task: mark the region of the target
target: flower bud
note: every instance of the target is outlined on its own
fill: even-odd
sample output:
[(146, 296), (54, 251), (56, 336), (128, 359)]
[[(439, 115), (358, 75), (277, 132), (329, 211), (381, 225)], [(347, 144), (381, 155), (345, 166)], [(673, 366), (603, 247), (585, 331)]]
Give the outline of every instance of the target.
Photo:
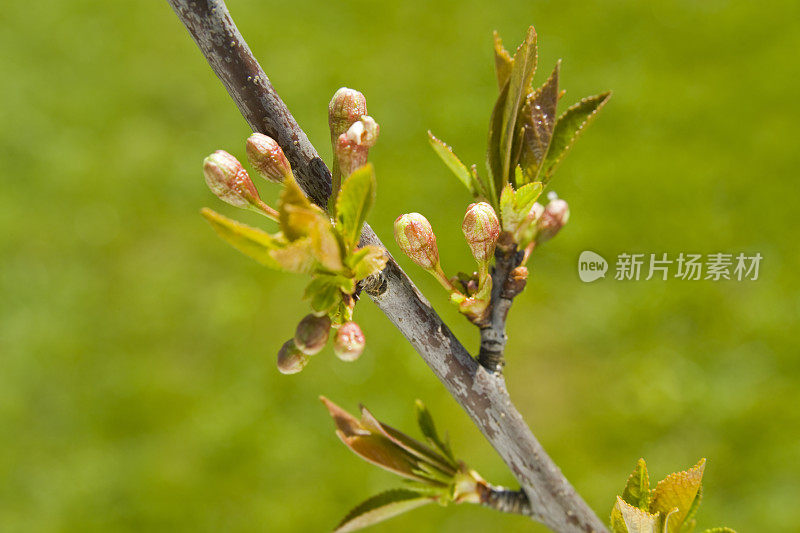
[(246, 140), (246, 151), (249, 162), (261, 176), (269, 181), (276, 182), (282, 182), (285, 176), (292, 173), (290, 164), (283, 151), (276, 141), (269, 136), (259, 133), (254, 133)]
[(418, 213), (403, 214), (395, 220), (394, 227), (394, 234), (396, 242), (405, 254), (417, 265), (427, 270), (435, 270), (439, 264), (439, 258), (436, 237), (428, 220), (422, 215)]
[(539, 245), (555, 236), (566, 223), (569, 217), (569, 208), (567, 202), (561, 199), (553, 198), (547, 205), (537, 224), (537, 232), (536, 241)]
[(310, 314), (301, 320), (296, 329), (294, 338), (294, 342), (299, 350), (308, 355), (313, 355), (322, 350), (327, 343), (331, 326), (331, 319), (327, 316), (320, 317)]
[(353, 89), (341, 87), (334, 95), (329, 104), (329, 125), (331, 133), (331, 138), (335, 141), (341, 135), (347, 131), (353, 123), (359, 120), (362, 116), (367, 114), (366, 100), (363, 94)]
[(493, 256), (500, 231), (500, 226), (498, 218), (490, 204), (483, 202), (471, 204), (468, 208), (462, 226), (462, 230), (474, 257), (478, 263), (487, 263)]
[(211, 191), (222, 200), (235, 207), (246, 208), (252, 205), (258, 206), (261, 202), (258, 192), (248, 174), (237, 159), (226, 151), (218, 150), (204, 160), (203, 169), (205, 180)]
[(353, 123), (347, 131), (339, 136), (334, 147), (336, 157), (343, 176), (348, 176), (357, 169), (366, 164), (369, 150), (376, 142), (379, 131), (379, 127), (372, 117), (364, 116), (359, 120)]
[(277, 357), (277, 364), (279, 371), (283, 374), (294, 374), (299, 372), (305, 367), (309, 360), (309, 356), (300, 351), (295, 344), (294, 340), (290, 338), (281, 348)]
[(339, 329), (334, 340), (333, 346), (335, 354), (343, 361), (354, 361), (360, 356), (364, 349), (365, 345), (365, 338), (358, 324), (354, 322), (345, 322)]

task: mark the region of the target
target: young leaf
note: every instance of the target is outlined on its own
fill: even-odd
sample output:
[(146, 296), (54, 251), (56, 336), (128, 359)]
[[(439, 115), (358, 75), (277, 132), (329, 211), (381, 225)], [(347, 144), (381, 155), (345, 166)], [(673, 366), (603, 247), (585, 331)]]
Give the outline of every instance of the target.
[(469, 170), (454, 153), (451, 147), (433, 135), (431, 131), (428, 131), (429, 141), (433, 149), (446, 165), (470, 192), (475, 197), (480, 196), (480, 184)]
[(284, 235), (291, 241), (306, 236), (308, 233), (302, 224), (311, 217), (310, 212), (314, 211), (316, 207), (311, 204), (302, 191), (292, 175), (286, 175), (284, 182), (284, 188), (281, 193), (278, 204), (279, 218), (279, 224)]
[(512, 146), (517, 125), (517, 116), (526, 95), (530, 87), (532, 77), (536, 68), (537, 58), (537, 36), (534, 28), (530, 25), (525, 39), (518, 48), (515, 54), (512, 70), (508, 82), (508, 90), (503, 109), (499, 142), (499, 154), (501, 159), (503, 180), (508, 179), (510, 170), (516, 165), (516, 161), (512, 161)]
[(554, 128), (550, 146), (543, 164), (543, 183), (548, 183), (556, 169), (588, 124), (593, 120), (597, 113), (607, 102), (611, 95), (611, 91), (598, 95), (585, 98), (572, 106), (559, 117)]
[(665, 533), (674, 533), (679, 531), (700, 489), (706, 459), (701, 459), (694, 467), (686, 471), (671, 474), (657, 484), (652, 493), (652, 499), (649, 511), (653, 513), (660, 512), (665, 515), (675, 508), (679, 510), (667, 519)]
[(691, 505), (682, 525), (680, 529), (681, 533), (692, 533), (696, 526), (696, 521), (695, 517), (702, 501), (703, 491), (703, 487), (701, 485), (694, 500)]
[(286, 245), (260, 229), (249, 226), (226, 217), (208, 208), (203, 208), (201, 213), (208, 221), (218, 235), (236, 249), (264, 265), (277, 270), (285, 270), (270, 253), (280, 249)]
[[(433, 449), (400, 431), (380, 422), (363, 405), (361, 423), (373, 432), (381, 434), (399, 447), (417, 458), (418, 473), (429, 479), (441, 482), (452, 481), (457, 465), (448, 461), (448, 459), (440, 455)], [(424, 468), (426, 464), (437, 470), (440, 474), (431, 476), (427, 474), (428, 470)]]
[(270, 254), (275, 261), (279, 264), (281, 269), (289, 272), (305, 274), (311, 272), (316, 264), (313, 246), (310, 238), (306, 237), (294, 241), (280, 248), (271, 251)]
[(507, 83), (502, 89), (495, 104), (491, 115), (489, 132), (487, 146), (487, 153), (486, 164), (491, 176), (489, 190), (490, 196), (490, 202), (493, 206), (497, 206), (499, 194), (507, 180), (508, 176), (503, 174), (503, 159), (501, 155), (500, 143), (501, 133), (503, 126), (503, 112), (507, 99), (509, 88)]
[(645, 460), (640, 457), (634, 470), (628, 479), (622, 495), (622, 499), (629, 504), (640, 509), (645, 510), (649, 510), (650, 497), (649, 478), (646, 466)]
[(558, 81), (560, 66), (560, 59), (547, 81), (529, 98), (522, 112), (521, 122), (523, 129), (522, 141), (523, 145), (520, 162), (524, 170), (523, 184), (535, 181), (538, 176), (551, 142), (556, 121), (556, 110), (558, 99)]
[(303, 298), (309, 300), (313, 310), (319, 312), (327, 312), (339, 303), (342, 298), (342, 294), (339, 285), (334, 281), (332, 276), (324, 275), (319, 275), (314, 277), (305, 290)]
[(515, 209), (515, 191), (513, 187), (509, 182), (503, 188), (501, 192), (499, 201), (500, 209), (500, 215), (502, 228), (507, 231), (513, 231), (517, 220)]
[(514, 60), (511, 57), (503, 45), (502, 40), (496, 30), (493, 34), (494, 42), (494, 55), (497, 80), (499, 89), (501, 90), (509, 80), (513, 67)]
[(354, 531), (377, 523), (434, 501), (433, 499), (412, 490), (396, 489), (381, 493), (363, 502), (353, 509), (334, 529), (334, 533), (342, 533)]
[(533, 205), (540, 195), (543, 189), (543, 185), (539, 182), (532, 182), (517, 188), (515, 196), (515, 206), (517, 211), (523, 218), (527, 215)]
[(363, 459), (378, 466), (403, 477), (425, 483), (431, 481), (418, 473), (418, 458), (411, 454), (381, 433), (370, 428), (326, 398), (320, 397), (328, 409), (337, 427), (337, 434), (344, 444)]
[(310, 237), (315, 257), (322, 267), (333, 272), (341, 272), (344, 268), (341, 256), (342, 252), (339, 245), (339, 242), (332, 226), (326, 217), (324, 215), (316, 218), (310, 229)]
[(623, 499), (618, 496), (614, 507), (611, 514), (611, 528), (614, 533), (659, 533), (659, 517), (658, 513), (652, 514), (626, 503)]
[(348, 265), (353, 272), (356, 280), (359, 281), (369, 276), (380, 272), (385, 266), (388, 259), (384, 250), (377, 246), (368, 245), (358, 249), (347, 258)]
[(454, 456), (450, 448), (449, 443), (444, 440), (440, 439), (431, 415), (422, 401), (418, 399), (415, 403), (415, 408), (418, 424), (422, 433), (434, 447), (435, 447), (451, 461), (453, 465), (457, 464)]
[(337, 229), (342, 236), (347, 250), (352, 250), (359, 241), (362, 227), (370, 210), (374, 204), (376, 192), (376, 182), (372, 165), (368, 163), (355, 171), (346, 179), (339, 193), (336, 204)]

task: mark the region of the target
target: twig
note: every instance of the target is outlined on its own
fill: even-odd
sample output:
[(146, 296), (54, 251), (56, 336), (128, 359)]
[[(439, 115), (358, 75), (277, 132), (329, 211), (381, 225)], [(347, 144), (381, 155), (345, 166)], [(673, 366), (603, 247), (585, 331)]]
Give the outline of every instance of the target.
[[(535, 438), (510, 400), (503, 380), (480, 366), (454, 336), (391, 256), (386, 268), (365, 290), (378, 306), (409, 341), (494, 447), (518, 480), (539, 520), (555, 531), (572, 532), (606, 531), (603, 524), (575, 491)], [(288, 156), (303, 189), (318, 205), (324, 205), (331, 189), (329, 172), (285, 105), (277, 95), (235, 26), (222, 0), (168, 0), (252, 128), (275, 138)], [(364, 227), (362, 243), (384, 246), (368, 225)]]
[(514, 298), (524, 287), (525, 281), (515, 281), (512, 277), (512, 271), (521, 264), (522, 256), (508, 233), (502, 233), (495, 252), (495, 264), (492, 274), (492, 287), (491, 300), (488, 319), (485, 323), (480, 325), (481, 337), (481, 343), (478, 359), (481, 365), (488, 370), (500, 374), (505, 363), (504, 352), (507, 339), (505, 329), (507, 316)]

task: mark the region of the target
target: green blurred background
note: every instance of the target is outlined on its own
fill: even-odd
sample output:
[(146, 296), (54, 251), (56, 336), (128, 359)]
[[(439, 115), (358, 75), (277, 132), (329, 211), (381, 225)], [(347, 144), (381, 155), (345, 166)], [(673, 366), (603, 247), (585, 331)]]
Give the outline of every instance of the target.
[[(605, 517), (638, 456), (646, 457), (656, 478), (709, 457), (700, 527), (727, 525), (743, 531), (796, 531), (800, 470), (800, 369), (797, 207), (800, 9), (798, 2), (592, 1), (282, 2), (230, 0), (233, 16), (277, 89), (326, 160), (329, 156), (325, 105), (342, 84), (363, 90), (383, 133), (371, 156), (379, 176), (378, 203), (369, 221), (393, 250), (391, 223), (401, 212), (422, 211), (437, 229), (443, 263), (451, 272), (472, 267), (459, 227), (468, 196), (426, 145), (428, 127), (470, 162), (482, 161), (488, 120), (495, 92), (490, 31), (498, 29), (509, 45), (519, 42), (530, 23), (540, 32), (540, 82), (560, 57), (567, 102), (610, 88), (615, 96), (561, 168), (553, 187), (572, 206), (572, 219), (561, 235), (536, 253), (529, 287), (512, 309), (507, 373), (510, 392), (536, 434), (588, 503)], [(199, 165), (206, 154), (221, 147), (241, 157), (248, 128), (165, 1), (7, 2), (0, 11), (0, 157), (4, 178), (0, 200), (0, 531), (324, 531), (361, 499), (398, 484), (397, 479), (360, 461), (340, 444), (317, 396), (323, 394), (351, 409), (363, 401), (381, 418), (414, 434), (412, 401), (421, 397), (451, 435), (457, 453), (492, 482), (514, 486), (512, 475), (419, 358), (369, 301), (358, 306), (357, 317), (368, 337), (368, 350), (357, 364), (344, 364), (325, 351), (300, 376), (280, 376), (274, 355), (308, 308), (299, 298), (305, 280), (266, 271), (220, 242), (197, 212), (206, 205), (251, 222), (261, 222), (215, 200), (203, 183)], [(579, 282), (576, 257), (587, 248), (613, 259), (618, 252), (760, 252), (764, 258), (757, 282)], [(378, 526), (375, 531), (544, 531), (525, 519), (470, 506), (439, 508), (432, 505)], [(398, 258), (464, 343), (475, 348), (478, 334), (449, 305), (433, 279), (402, 257)]]

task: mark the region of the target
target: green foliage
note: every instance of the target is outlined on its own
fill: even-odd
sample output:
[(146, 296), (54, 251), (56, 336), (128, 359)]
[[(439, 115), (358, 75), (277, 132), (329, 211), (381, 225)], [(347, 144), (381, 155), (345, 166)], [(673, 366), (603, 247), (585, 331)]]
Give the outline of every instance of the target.
[(345, 181), (336, 200), (336, 216), (338, 233), (342, 236), (346, 250), (350, 251), (357, 245), (363, 225), (375, 202), (376, 188), (376, 182), (373, 168), (370, 163), (353, 172)]
[[(538, 62), (537, 35), (532, 25), (512, 58), (504, 47), (498, 35), (494, 34), (494, 54), (496, 75), (500, 92), (494, 105), (490, 120), (486, 161), (490, 177), (484, 181), (473, 167), (469, 171), (450, 147), (429, 133), (432, 147), (474, 197), (488, 201), (499, 211), (506, 205), (501, 197), (509, 184), (515, 189), (536, 182), (542, 187), (547, 185), (556, 169), (578, 137), (607, 101), (611, 93), (585, 98), (556, 118), (557, 103), (560, 97), (559, 86), (560, 60), (543, 86), (533, 91), (531, 84)], [(503, 229), (510, 229), (504, 224)]]
[(609, 99), (611, 95), (611, 91), (594, 96), (587, 97), (572, 106), (563, 114), (558, 119), (552, 132), (552, 139), (543, 164), (544, 170), (544, 182), (549, 183), (555, 170), (562, 161), (577, 139)]
[[(705, 459), (701, 459), (695, 466), (685, 471), (673, 473), (657, 483), (655, 489), (650, 489), (650, 483), (645, 460), (640, 458), (623, 491), (622, 496), (618, 498), (612, 510), (610, 524), (613, 533), (691, 533), (695, 527), (695, 516), (702, 499), (702, 481), (705, 465)], [(734, 531), (727, 528), (719, 528), (719, 531)]]
[(455, 459), (447, 441), (440, 438), (430, 414), (422, 402), (417, 400), (415, 407), (418, 423), (423, 434), (429, 442), (429, 446), (377, 420), (368, 409), (362, 406), (360, 420), (326, 398), (321, 397), (335, 423), (337, 435), (346, 446), (364, 460), (401, 477), (406, 481), (406, 489), (384, 492), (365, 501), (348, 514), (337, 527), (336, 531), (354, 531), (433, 501), (442, 505), (467, 502), (480, 503), (485, 483), (480, 476)]
[(358, 530), (435, 501), (415, 491), (406, 489), (395, 489), (380, 493), (366, 500), (350, 511), (334, 530), (335, 533), (343, 533)]

